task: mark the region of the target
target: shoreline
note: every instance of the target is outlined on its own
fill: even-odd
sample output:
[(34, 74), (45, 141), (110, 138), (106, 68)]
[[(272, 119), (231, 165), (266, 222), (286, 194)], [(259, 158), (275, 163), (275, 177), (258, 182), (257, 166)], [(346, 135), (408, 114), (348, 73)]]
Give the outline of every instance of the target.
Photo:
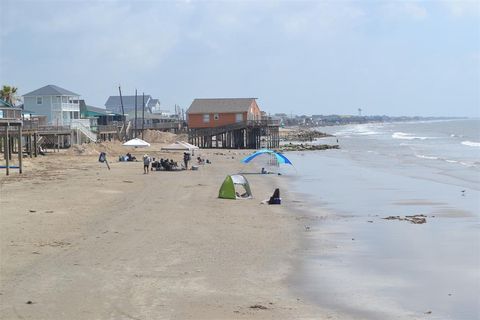
[[(467, 179), (456, 181), (444, 177), (445, 171), (439, 174), (429, 162), (406, 155), (407, 168), (416, 174), (402, 175), (406, 170), (401, 166), (392, 166), (392, 161), (386, 161), (367, 150), (376, 150), (371, 147), (364, 151), (357, 148), (350, 152), (347, 147), (343, 151), (327, 151), (323, 153), (303, 153), (288, 157), (302, 168), (299, 181), (294, 181), (292, 190), (299, 191), (299, 199), (305, 196), (314, 218), (322, 213), (328, 216), (323, 220), (314, 221), (308, 235), (311, 239), (304, 255), (304, 263), (298, 267), (299, 277), (294, 279), (312, 303), (322, 308), (335, 310), (336, 314), (347, 313), (339, 318), (372, 319), (396, 318), (401, 319), (436, 317), (449, 319), (464, 318), (474, 318), (478, 313), (478, 307), (472, 294), (478, 290), (478, 253), (478, 245), (480, 239), (475, 232), (478, 222), (478, 183), (470, 186)], [(417, 214), (425, 215), (426, 223), (416, 225), (406, 221), (389, 221), (384, 219), (390, 216), (408, 217)], [(360, 133), (351, 139), (358, 143), (368, 141)], [(342, 142), (348, 147), (354, 144), (345, 137)], [(321, 168), (329, 168), (324, 173)]]
[[(213, 162), (195, 171), (142, 173), (141, 163), (120, 163), (110, 154), (111, 171), (97, 161), (97, 155), (77, 156), (58, 154), (26, 162), (24, 174), (0, 178), (0, 191), (2, 206), (1, 312), (6, 318), (43, 319), (88, 319), (93, 317), (105, 319), (131, 318), (208, 319), (300, 319), (321, 319), (326, 317), (326, 312), (297, 296), (289, 289), (288, 276), (296, 272), (294, 262), (300, 258), (303, 232), (291, 206), (277, 206), (259, 205), (260, 201), (272, 194), (275, 185), (285, 188), (285, 178), (272, 175), (248, 175), (255, 198), (251, 200), (223, 200), (215, 198), (225, 174), (238, 172), (240, 168), (239, 158), (249, 150), (200, 150), (199, 154)], [(145, 150), (150, 154), (159, 156), (160, 152)]]

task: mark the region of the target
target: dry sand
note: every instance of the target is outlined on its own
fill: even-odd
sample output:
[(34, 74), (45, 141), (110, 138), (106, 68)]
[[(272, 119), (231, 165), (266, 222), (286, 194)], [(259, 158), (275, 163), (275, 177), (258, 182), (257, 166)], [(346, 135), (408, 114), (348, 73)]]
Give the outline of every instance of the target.
[[(1, 231), (0, 274), (0, 319), (323, 319), (322, 311), (289, 291), (287, 278), (299, 251), (303, 226), (285, 206), (260, 205), (260, 201), (270, 196), (274, 188), (282, 184), (283, 177), (272, 175), (247, 175), (255, 197), (251, 200), (223, 200), (217, 198), (218, 190), (227, 173), (235, 173), (243, 168), (239, 161), (249, 151), (201, 150), (202, 155), (212, 161), (211, 165), (201, 166), (198, 171), (154, 172), (144, 176), (142, 162), (117, 162), (118, 155), (128, 151), (112, 143), (100, 147), (93, 145), (85, 148), (80, 157), (72, 151), (25, 160), (24, 174), (19, 175), (14, 169), (10, 177), (0, 176)], [(131, 150), (139, 159), (145, 151), (157, 158), (161, 157), (159, 144), (145, 150)], [(111, 170), (97, 161), (99, 149), (107, 149)], [(167, 157), (181, 161), (182, 153), (170, 153)], [(282, 194), (284, 201), (289, 201), (288, 194)]]

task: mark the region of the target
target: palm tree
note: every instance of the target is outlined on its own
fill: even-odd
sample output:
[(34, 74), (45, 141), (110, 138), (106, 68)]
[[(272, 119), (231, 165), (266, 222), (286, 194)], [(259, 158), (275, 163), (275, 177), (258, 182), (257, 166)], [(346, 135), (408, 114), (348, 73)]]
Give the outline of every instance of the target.
[(1, 90), (0, 91), (0, 98), (14, 106), (17, 99), (16, 95), (18, 88), (12, 86), (4, 85), (3, 85)]

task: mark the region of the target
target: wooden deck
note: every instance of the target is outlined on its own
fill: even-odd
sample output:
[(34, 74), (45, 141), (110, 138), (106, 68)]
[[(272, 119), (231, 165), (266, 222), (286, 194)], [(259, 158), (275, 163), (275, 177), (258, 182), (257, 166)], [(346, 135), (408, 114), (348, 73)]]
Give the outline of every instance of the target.
[(210, 128), (191, 128), (188, 130), (189, 138), (189, 142), (201, 148), (213, 148), (244, 149), (275, 148), (279, 147), (279, 122), (271, 120), (252, 120), (250, 121), (244, 121), (229, 125)]
[(23, 122), (21, 118), (21, 114), (22, 110), (20, 108), (2, 107), (0, 109), (1, 113), (0, 122), (0, 149), (4, 155), (6, 175), (10, 175), (10, 162), (12, 159), (12, 153), (16, 150), (18, 154), (18, 168), (20, 175), (23, 169), (22, 162), (23, 155), (22, 153), (23, 149), (22, 142), (22, 132)]

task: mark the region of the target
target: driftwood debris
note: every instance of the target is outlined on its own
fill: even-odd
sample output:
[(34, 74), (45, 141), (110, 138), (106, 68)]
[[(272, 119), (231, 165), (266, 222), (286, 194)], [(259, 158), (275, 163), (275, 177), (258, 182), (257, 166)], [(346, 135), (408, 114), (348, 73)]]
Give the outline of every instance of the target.
[(298, 130), (294, 130), (286, 132), (282, 132), (281, 137), (282, 140), (287, 141), (312, 141), (318, 138), (330, 137), (332, 135), (330, 135), (326, 133), (315, 130), (304, 130), (300, 129)]
[(426, 217), (425, 215), (421, 214), (417, 215), (414, 215), (402, 217), (400, 216), (389, 216), (381, 219), (389, 220), (392, 220), (407, 221), (414, 224), (423, 224), (427, 222)]
[(277, 149), (281, 152), (290, 151), (314, 151), (319, 150), (336, 149), (340, 149), (339, 145), (333, 145), (323, 144), (319, 145), (303, 144), (294, 144), (291, 143), (284, 145)]

